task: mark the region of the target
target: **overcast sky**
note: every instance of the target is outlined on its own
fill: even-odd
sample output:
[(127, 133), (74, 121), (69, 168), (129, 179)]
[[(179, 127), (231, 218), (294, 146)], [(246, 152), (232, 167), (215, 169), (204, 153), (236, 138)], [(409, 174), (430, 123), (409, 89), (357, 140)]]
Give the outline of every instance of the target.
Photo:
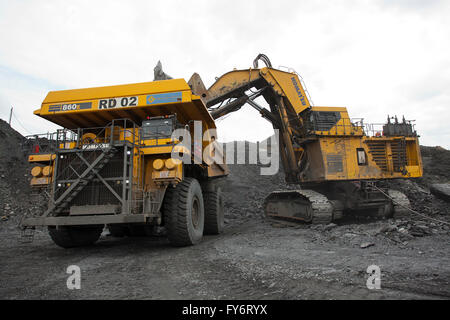
[[(215, 78), (234, 68), (249, 68), (258, 52), (267, 54), (275, 67), (286, 66), (293, 68), (303, 77), (315, 106), (347, 106), (351, 118), (364, 118), (366, 122), (383, 123), (389, 113), (415, 120), (422, 144), (450, 147), (450, 1), (421, 0), (327, 1), (251, 1), (247, 0), (197, 1), (111, 1), (86, 0), (24, 1), (0, 0), (0, 118), (8, 120), (10, 107), (14, 107), (13, 127), (23, 134), (53, 131), (57, 127), (31, 113), (39, 108), (48, 91), (149, 81), (153, 80), (153, 69), (158, 60), (162, 61), (164, 71), (173, 77), (189, 79), (193, 72), (199, 72), (208, 88)], [(248, 105), (241, 110), (217, 122), (220, 140), (261, 140), (272, 134), (272, 127)]]

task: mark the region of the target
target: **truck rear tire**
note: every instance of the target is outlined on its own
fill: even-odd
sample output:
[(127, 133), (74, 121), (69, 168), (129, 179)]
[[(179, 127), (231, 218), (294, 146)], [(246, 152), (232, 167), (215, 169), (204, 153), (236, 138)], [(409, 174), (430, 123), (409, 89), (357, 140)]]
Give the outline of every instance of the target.
[(199, 243), (202, 239), (204, 227), (204, 204), (201, 186), (197, 180), (193, 178), (186, 178), (174, 188), (168, 186), (163, 205), (163, 211), (166, 229), (168, 238), (171, 244), (175, 246), (187, 246)]
[(205, 220), (204, 233), (211, 235), (216, 235), (220, 234), (223, 230), (224, 224), (224, 216), (223, 199), (222, 192), (219, 186), (216, 191), (212, 192), (207, 192), (204, 194), (205, 216)]
[(99, 238), (103, 230), (103, 225), (98, 225), (100, 226), (94, 225), (96, 226), (66, 226), (57, 228), (53, 226), (48, 227), (49, 234), (52, 239), (54, 243), (61, 247), (66, 248), (85, 246), (91, 245), (96, 242)]

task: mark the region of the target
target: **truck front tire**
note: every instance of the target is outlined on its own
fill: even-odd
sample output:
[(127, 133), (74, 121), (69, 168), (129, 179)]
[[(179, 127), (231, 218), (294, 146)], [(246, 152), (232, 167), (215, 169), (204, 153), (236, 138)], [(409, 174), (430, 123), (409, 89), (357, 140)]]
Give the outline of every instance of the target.
[(61, 247), (66, 248), (85, 246), (92, 245), (99, 239), (101, 234), (103, 230), (103, 225), (95, 226), (62, 226), (58, 228), (51, 226), (48, 227), (49, 234), (52, 239), (54, 243)]
[(216, 191), (212, 192), (207, 192), (204, 194), (205, 212), (205, 222), (204, 233), (211, 235), (216, 235), (220, 234), (223, 230), (224, 224), (224, 216), (223, 199), (222, 192), (219, 186)]
[(196, 244), (201, 241), (203, 234), (205, 217), (204, 212), (204, 203), (201, 186), (197, 180), (193, 178), (186, 178), (174, 188), (168, 186), (163, 205), (163, 211), (167, 235), (171, 244), (175, 246), (187, 246)]

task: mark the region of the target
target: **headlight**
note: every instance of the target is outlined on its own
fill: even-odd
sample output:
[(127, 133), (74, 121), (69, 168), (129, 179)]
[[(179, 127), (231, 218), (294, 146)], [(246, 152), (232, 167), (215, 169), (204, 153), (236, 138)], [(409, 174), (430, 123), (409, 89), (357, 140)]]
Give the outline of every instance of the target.
[(42, 174), (45, 176), (50, 176), (52, 173), (52, 167), (50, 166), (45, 166), (42, 171)]
[(34, 177), (37, 177), (41, 175), (42, 173), (42, 168), (38, 166), (34, 166), (36, 167), (33, 167), (31, 171), (31, 175)]
[(153, 161), (153, 168), (158, 171), (162, 169), (164, 166), (164, 161), (161, 159), (157, 159)]
[(165, 163), (166, 168), (170, 170), (174, 169), (174, 168), (182, 161), (178, 159), (174, 159), (170, 158), (166, 160)]

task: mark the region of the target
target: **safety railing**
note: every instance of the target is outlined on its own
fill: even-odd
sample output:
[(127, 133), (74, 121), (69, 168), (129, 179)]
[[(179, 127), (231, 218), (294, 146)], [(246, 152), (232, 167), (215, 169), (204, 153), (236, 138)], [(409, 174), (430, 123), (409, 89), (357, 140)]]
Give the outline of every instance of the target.
[[(330, 135), (365, 135), (371, 137), (382, 137), (389, 134), (384, 131), (384, 126), (386, 126), (386, 123), (365, 123), (363, 118), (342, 118), (335, 123), (332, 121), (318, 121), (314, 120), (307, 123), (305, 126), (309, 134)], [(415, 132), (414, 125), (409, 122), (406, 124), (411, 125), (412, 132)], [(408, 134), (398, 134), (399, 136)]]
[(44, 134), (40, 134), (30, 135), (26, 136), (24, 141), (22, 144), (22, 151), (27, 154), (41, 154), (54, 153), (57, 148), (57, 142), (56, 133), (46, 133)]
[(367, 136), (374, 137), (382, 137), (383, 135), (383, 128), (384, 124), (380, 123), (369, 123), (364, 125), (364, 129)]
[(139, 133), (135, 124), (132, 120), (124, 118), (125, 119), (113, 119), (107, 126), (72, 129), (58, 129), (54, 136), (54, 144), (58, 149), (63, 150), (78, 148), (76, 149), (101, 149), (107, 146), (112, 146), (115, 142), (127, 141), (134, 145), (139, 141)]
[(306, 95), (311, 106), (315, 106), (314, 105), (313, 101), (306, 86), (306, 84), (303, 78), (294, 68), (285, 66), (279, 66), (279, 69), (283, 71), (284, 68), (286, 71), (287, 72), (292, 73), (297, 75), (303, 88)]
[(305, 123), (305, 127), (307, 130), (308, 134), (319, 135), (330, 135), (334, 136), (351, 135), (363, 135), (365, 126), (363, 119), (341, 118), (335, 122), (336, 121), (317, 121), (315, 120)]

